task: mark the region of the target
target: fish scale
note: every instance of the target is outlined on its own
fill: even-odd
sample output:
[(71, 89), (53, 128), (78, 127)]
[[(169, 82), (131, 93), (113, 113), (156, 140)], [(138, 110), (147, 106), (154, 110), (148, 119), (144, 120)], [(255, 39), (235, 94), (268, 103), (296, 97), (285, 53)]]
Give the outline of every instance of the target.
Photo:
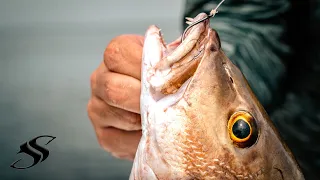
[[(264, 109), (257, 99), (240, 70), (230, 60), (221, 49), (221, 43), (217, 32), (210, 28), (209, 21), (204, 21), (191, 27), (183, 42), (179, 41), (180, 37), (176, 40), (170, 49), (173, 53), (168, 52), (164, 43), (158, 27), (150, 26), (146, 33), (143, 51), (142, 67), (141, 110), (143, 133), (134, 161), (130, 179), (262, 179), (287, 179), (300, 180), (304, 179), (303, 175), (291, 152), (282, 141)], [(172, 68), (190, 68), (188, 62), (183, 60), (180, 52), (190, 57), (198, 46), (196, 51), (204, 52), (199, 55), (199, 61), (190, 77), (186, 81), (183, 77), (180, 82), (173, 81), (166, 85), (178, 87), (177, 91), (173, 91), (166, 94), (161, 93), (161, 84), (155, 88), (152, 83), (157, 83), (149, 80), (155, 75), (161, 81), (166, 82), (177, 75), (177, 71), (172, 71)], [(243, 139), (233, 134), (233, 128), (237, 128), (236, 123), (238, 117), (246, 123), (250, 133)], [(206, 17), (206, 13), (201, 13), (193, 19), (195, 21)], [(169, 62), (165, 55), (173, 55), (179, 58)], [(176, 62), (185, 65), (175, 66)], [(162, 71), (168, 72), (164, 76)], [(184, 49), (184, 45), (189, 47)], [(179, 87), (175, 83), (180, 83)]]

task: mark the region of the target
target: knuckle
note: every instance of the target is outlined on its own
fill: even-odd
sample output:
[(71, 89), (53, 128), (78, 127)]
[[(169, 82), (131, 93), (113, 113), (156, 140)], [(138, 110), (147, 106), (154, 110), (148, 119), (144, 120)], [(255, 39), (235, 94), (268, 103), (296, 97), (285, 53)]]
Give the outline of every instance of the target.
[(125, 90), (124, 92), (123, 89), (119, 86), (118, 82), (115, 82), (115, 80), (111, 78), (113, 77), (108, 77), (105, 82), (104, 85), (104, 91), (105, 101), (109, 104), (118, 104), (118, 105), (123, 103), (129, 98), (128, 96), (128, 92), (127, 94)]
[(92, 97), (89, 101), (87, 105), (87, 113), (89, 118), (94, 126), (103, 126), (100, 121), (101, 118), (105, 117), (104, 115), (104, 111), (101, 110), (101, 106), (98, 103), (96, 98), (94, 97)]
[(94, 119), (93, 110), (93, 101), (91, 97), (89, 101), (87, 104), (87, 112), (88, 116), (91, 121)]
[(110, 146), (110, 142), (109, 139), (111, 138), (105, 138), (108, 133), (108, 129), (101, 128), (97, 128), (96, 131), (98, 142), (101, 148), (108, 152), (111, 152)]
[(106, 78), (104, 85), (104, 91), (105, 101), (110, 104), (111, 103), (115, 100), (113, 100), (114, 98), (114, 94), (113, 92), (114, 86), (112, 82), (112, 79), (110, 78)]
[(96, 128), (96, 133), (99, 145), (105, 151), (109, 153), (113, 156), (120, 159), (126, 159), (133, 160), (135, 155), (135, 153), (132, 153), (129, 149), (125, 149), (119, 145), (119, 142), (116, 142), (113, 137), (114, 136), (116, 135), (112, 129), (113, 128)]
[(107, 68), (111, 71), (115, 69), (119, 64), (119, 58), (117, 58), (120, 54), (120, 49), (121, 45), (119, 43), (119, 36), (115, 38), (111, 40), (111, 41), (108, 45), (104, 52), (104, 62)]
[(97, 74), (95, 70), (91, 75), (90, 78), (90, 83), (91, 89), (93, 89), (97, 81), (96, 76), (97, 78)]

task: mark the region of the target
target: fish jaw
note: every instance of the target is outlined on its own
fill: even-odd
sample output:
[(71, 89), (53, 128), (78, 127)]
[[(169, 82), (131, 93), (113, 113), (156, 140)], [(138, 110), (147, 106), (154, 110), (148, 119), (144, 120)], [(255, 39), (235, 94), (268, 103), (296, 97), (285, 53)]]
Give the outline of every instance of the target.
[[(187, 152), (186, 156), (194, 157), (186, 170), (191, 177), (202, 179), (214, 177), (218, 179), (288, 179), (303, 180), (304, 177), (295, 159), (290, 151), (280, 137), (272, 122), (252, 91), (246, 79), (238, 67), (234, 65), (231, 61), (217, 45), (218, 35), (214, 30), (208, 28), (209, 40), (205, 49), (203, 57), (189, 83), (179, 104), (187, 104), (184, 109), (190, 125), (185, 129), (189, 129), (189, 141), (192, 141), (194, 147)], [(237, 146), (234, 141), (230, 138), (228, 126), (228, 122), (234, 114), (241, 112), (245, 112), (250, 114), (255, 122), (258, 134), (254, 143), (244, 147)], [(197, 161), (194, 151), (196, 149), (201, 151), (196, 154), (203, 154), (202, 159)], [(213, 170), (209, 167), (215, 167)]]
[[(165, 49), (170, 49), (181, 44), (178, 40), (172, 43), (167, 48), (164, 44), (160, 33), (160, 29), (155, 26), (150, 26), (146, 33), (143, 53), (141, 81), (142, 85), (141, 90), (140, 104), (142, 125), (142, 135), (136, 154), (131, 173), (130, 179), (179, 179), (187, 176), (177, 164), (175, 169), (170, 163), (171, 162), (179, 163), (179, 159), (174, 157), (179, 154), (179, 150), (175, 150), (167, 143), (177, 138), (176, 135), (185, 131), (179, 127), (185, 127), (183, 121), (179, 121), (179, 114), (175, 111), (165, 113), (165, 109), (176, 102), (181, 98), (183, 90), (185, 86), (180, 89), (180, 91), (172, 95), (167, 96), (155, 91), (154, 87), (150, 84), (150, 77), (154, 75), (154, 71), (153, 68), (162, 60)], [(159, 102), (160, 99), (163, 100)]]
[[(156, 26), (149, 27), (146, 34), (143, 52), (141, 86), (141, 101), (142, 135), (132, 168), (130, 179), (303, 179), (303, 175), (290, 152), (282, 142), (264, 110), (255, 97), (241, 72), (225, 55), (221, 49), (219, 37), (215, 31), (209, 28), (205, 21), (189, 31), (183, 44), (178, 39), (169, 45), (164, 44), (160, 31)], [(238, 148), (230, 138), (228, 132), (228, 120), (234, 112), (248, 111), (256, 120), (258, 135), (256, 140), (252, 145), (245, 148)], [(185, 55), (174, 54), (175, 50), (183, 49), (187, 43), (192, 44), (192, 48), (186, 48), (186, 52), (179, 52)], [(189, 69), (192, 73), (187, 75), (183, 69)], [(186, 76), (179, 79), (175, 76)], [(195, 19), (202, 17), (201, 13)], [(197, 41), (193, 44), (194, 36)]]
[[(131, 173), (130, 179), (179, 179), (188, 177), (183, 168), (180, 164), (183, 162), (183, 152), (179, 143), (183, 141), (184, 135), (186, 131), (184, 128), (187, 121), (184, 117), (184, 112), (183, 108), (172, 109), (170, 107), (181, 99), (190, 79), (188, 76), (177, 80), (183, 83), (176, 88), (174, 93), (168, 94), (161, 92), (161, 89), (165, 89), (169, 80), (184, 73), (180, 70), (184, 70), (186, 66), (193, 67), (192, 59), (183, 59), (183, 56), (193, 51), (194, 55), (199, 55), (198, 50), (193, 50), (197, 42), (192, 39), (198, 40), (200, 35), (205, 32), (208, 22), (204, 22), (191, 29), (183, 43), (180, 37), (172, 43), (165, 45), (159, 28), (153, 25), (149, 27), (145, 35), (145, 39), (143, 51), (141, 80), (142, 86), (141, 88), (140, 105), (142, 125), (142, 136), (136, 154)], [(205, 17), (206, 15), (203, 13), (197, 16), (195, 20)], [(176, 63), (176, 68), (171, 65), (180, 60), (180, 64)]]

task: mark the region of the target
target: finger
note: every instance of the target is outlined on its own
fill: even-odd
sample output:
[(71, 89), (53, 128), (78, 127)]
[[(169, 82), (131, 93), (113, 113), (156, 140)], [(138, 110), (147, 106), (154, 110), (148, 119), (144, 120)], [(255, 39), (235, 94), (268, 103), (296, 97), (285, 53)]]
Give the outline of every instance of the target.
[(99, 127), (113, 127), (129, 131), (137, 130), (141, 130), (141, 122), (140, 115), (136, 113), (131, 112), (121, 109), (107, 105), (104, 101), (95, 96), (93, 96), (90, 100), (88, 104), (88, 114), (94, 126)]
[(106, 103), (115, 107), (136, 113), (140, 113), (140, 81), (132, 77), (126, 75), (110, 72), (106, 72), (97, 75), (97, 79), (96, 83), (97, 83), (96, 89), (94, 89), (94, 94), (106, 102)]
[(95, 71), (91, 74), (90, 78), (90, 82), (91, 92), (92, 93), (94, 89), (97, 89), (97, 78), (98, 74), (100, 74), (104, 73), (108, 71), (104, 63), (105, 62), (102, 62)]
[(143, 36), (133, 35), (124, 35), (116, 37), (112, 40), (111, 41), (107, 47), (104, 54), (104, 62), (106, 66), (110, 71), (115, 72), (122, 74), (128, 75), (140, 80), (141, 72), (141, 68), (142, 50), (144, 38)]
[(98, 140), (101, 147), (108, 152), (109, 152), (114, 156), (118, 158), (132, 160), (134, 159), (135, 155), (139, 142), (141, 138), (141, 131), (127, 131), (121, 130), (114, 128), (111, 127), (107, 128), (102, 128), (96, 129)]

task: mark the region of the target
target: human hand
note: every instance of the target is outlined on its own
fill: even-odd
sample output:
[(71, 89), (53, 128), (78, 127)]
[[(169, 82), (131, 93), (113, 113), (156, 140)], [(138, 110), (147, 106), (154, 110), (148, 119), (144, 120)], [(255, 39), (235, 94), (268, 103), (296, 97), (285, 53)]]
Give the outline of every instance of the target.
[(104, 53), (104, 60), (96, 70), (92, 74), (90, 79), (91, 83), (91, 96), (87, 107), (88, 115), (93, 125), (100, 145), (114, 156), (119, 158), (133, 160), (141, 137), (140, 101), (140, 89), (141, 63), (143, 43), (144, 37), (136, 35), (122, 35), (111, 40)]

